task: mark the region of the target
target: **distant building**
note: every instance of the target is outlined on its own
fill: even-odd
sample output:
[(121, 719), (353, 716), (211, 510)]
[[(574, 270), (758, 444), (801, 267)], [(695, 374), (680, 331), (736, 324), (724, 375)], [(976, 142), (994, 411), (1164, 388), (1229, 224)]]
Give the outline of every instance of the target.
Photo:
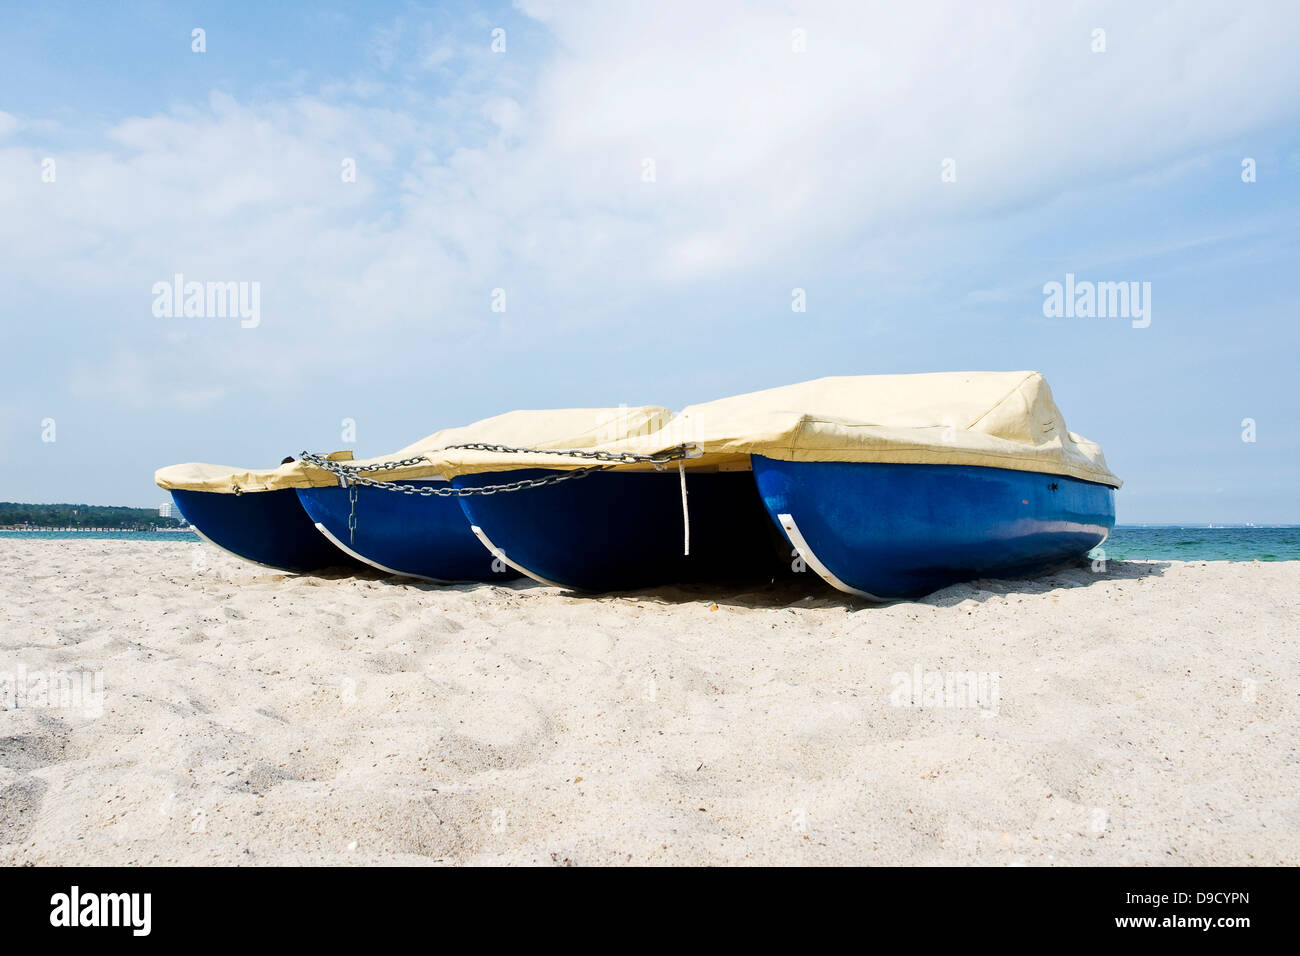
[(181, 517), (175, 511), (174, 503), (169, 501), (161, 504), (158, 509), (159, 517), (166, 518), (177, 518)]

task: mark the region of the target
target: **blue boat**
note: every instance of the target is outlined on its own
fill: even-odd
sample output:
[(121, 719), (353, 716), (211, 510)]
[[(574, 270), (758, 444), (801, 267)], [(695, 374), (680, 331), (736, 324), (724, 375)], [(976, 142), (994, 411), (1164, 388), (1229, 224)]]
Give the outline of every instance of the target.
[[(197, 462), (160, 469), (155, 481), (173, 492), (181, 511), (209, 540), (247, 559), (289, 570), (308, 571), (348, 561), (438, 582), (503, 580), (510, 570), (565, 589), (599, 592), (698, 582), (764, 582), (806, 566), (843, 591), (879, 600), (915, 597), (960, 581), (1038, 572), (1081, 556), (1105, 540), (1114, 523), (1117, 476), (1110, 472), (1098, 445), (1069, 431), (1042, 375), (1031, 371), (830, 377), (689, 406), (676, 416), (659, 407), (519, 411), (435, 434), (383, 461), (354, 462), (347, 452), (286, 461), (277, 469), (245, 472)], [(447, 486), (459, 489), (510, 486), (464, 497), (402, 493)]]
[(810, 568), (839, 590), (879, 601), (919, 596), (958, 582), (984, 577), (1029, 574), (1079, 558), (1105, 540), (1115, 523), (1115, 490), (1110, 486), (1067, 476), (989, 467), (848, 462), (791, 462), (754, 455), (752, 461), (756, 483), (767, 512)]
[[(295, 485), (301, 504), (321, 533), (342, 551), (371, 566), (389, 573), (441, 583), (472, 582), (498, 583), (518, 578), (522, 572), (492, 554), (474, 533), (456, 496), (418, 492), (450, 489), (450, 485), (430, 456), (445, 464), (448, 457), (458, 459), (473, 448), (539, 442), (570, 450), (660, 427), (672, 414), (657, 406), (516, 411), (438, 432), (383, 459), (324, 461), (319, 456), (305, 455), (303, 462), (336, 475), (338, 482), (307, 481)], [(485, 484), (502, 480), (494, 475)]]
[[(499, 582), (519, 577), (519, 572), (493, 557), (472, 531), (456, 498), (429, 495), (408, 494), (352, 483), (347, 487), (332, 486), (296, 489), (299, 502), (317, 529), (335, 548), (368, 565), (388, 573), (440, 583), (465, 582)], [(411, 480), (403, 483), (415, 487), (448, 487), (445, 480)]]
[[(464, 497), (459, 502), (475, 533), (487, 548), (507, 565), (544, 584), (585, 592), (623, 591), (674, 583), (730, 581), (766, 583), (789, 567), (782, 555), (780, 538), (768, 520), (749, 472), (688, 473), (689, 554), (685, 554), (682, 494), (678, 472), (599, 471), (584, 477), (519, 491)], [(545, 468), (457, 476), (454, 487), (474, 487), (543, 478), (557, 473)]]
[(183, 516), (203, 539), (243, 559), (272, 568), (299, 573), (310, 573), (334, 567), (355, 569), (357, 562), (324, 537), (304, 511), (293, 489), (230, 494), (170, 488), (173, 500)]

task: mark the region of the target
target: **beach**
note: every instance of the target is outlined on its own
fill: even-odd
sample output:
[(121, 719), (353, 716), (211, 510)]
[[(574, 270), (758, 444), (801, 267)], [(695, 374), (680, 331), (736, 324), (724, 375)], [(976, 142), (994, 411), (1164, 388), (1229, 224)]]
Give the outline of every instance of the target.
[(444, 587), (369, 574), (301, 578), (247, 564), (202, 542), (18, 540), (0, 543), (0, 865), (99, 864), (674, 864), (1293, 865), (1300, 861), (1300, 796), (1297, 791), (1300, 562), (1088, 562), (1039, 578), (956, 585), (917, 601), (876, 607), (835, 592), (809, 572), (794, 582), (751, 589), (695, 587), (586, 598), (528, 582)]

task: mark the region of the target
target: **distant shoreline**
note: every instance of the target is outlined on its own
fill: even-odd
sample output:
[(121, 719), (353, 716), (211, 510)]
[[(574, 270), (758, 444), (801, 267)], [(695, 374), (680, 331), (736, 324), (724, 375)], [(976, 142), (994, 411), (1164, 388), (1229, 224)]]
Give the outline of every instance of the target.
[(44, 504), (3, 501), (0, 505), (0, 530), (23, 532), (51, 531), (64, 533), (83, 532), (172, 532), (189, 526), (172, 505), (165, 503), (155, 508), (141, 508), (125, 506), (92, 505), (81, 503), (56, 503)]
[(193, 528), (189, 526), (179, 527), (159, 527), (137, 528), (113, 527), (88, 527), (16, 525), (0, 526), (0, 532), (47, 532), (70, 533), (193, 533)]

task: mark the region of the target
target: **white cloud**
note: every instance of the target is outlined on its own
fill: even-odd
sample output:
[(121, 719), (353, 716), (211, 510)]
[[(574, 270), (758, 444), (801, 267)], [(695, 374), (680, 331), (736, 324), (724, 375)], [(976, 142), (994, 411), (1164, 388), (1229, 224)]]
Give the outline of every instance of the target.
[(484, 107), (484, 115), (506, 136), (512, 136), (518, 133), (522, 127), (523, 112), (520, 106), (514, 99), (507, 97), (500, 97), (489, 100)]
[(550, 0), (514, 0), (514, 7), (532, 18), (545, 22), (550, 20), (555, 14), (555, 4)]
[[(705, 255), (705, 266), (757, 266), (783, 258), (791, 247), (833, 246), (884, 228), (907, 228), (946, 218), (991, 213), (1164, 165), (1296, 113), (1300, 63), (1288, 46), (1300, 14), (1292, 5), (1222, 8), (1207, 3), (1168, 9), (1138, 5), (1070, 6), (1023, 4), (999, 14), (968, 3), (909, 5), (817, 4), (798, 14), (736, 2), (703, 5), (667, 2), (648, 5), (573, 4), (552, 10), (547, 22), (566, 52), (542, 77), (536, 109), (543, 136), (529, 156), (575, 203), (620, 197), (629, 213), (640, 212), (632, 195), (640, 157), (654, 157), (660, 172), (653, 196), (664, 267), (675, 276), (683, 259), (698, 260), (703, 234), (722, 235), (731, 255)], [(1102, 22), (1108, 30), (1109, 52), (1090, 52), (1091, 29)], [(792, 53), (791, 33), (797, 26), (807, 35), (807, 53)], [(940, 182), (940, 162), (955, 158), (957, 182)]]
[(388, 71), (398, 59), (400, 43), (406, 28), (403, 19), (399, 17), (392, 21), (374, 28), (371, 35), (369, 46), (369, 53), (381, 70)]
[[(42, 184), (34, 147), (0, 148), (0, 277), (66, 301), (83, 301), (128, 327), (121, 348), (149, 347), (149, 360), (112, 366), (106, 374), (167, 387), (168, 377), (149, 372), (202, 349), (233, 393), (295, 388), (345, 345), (354, 369), (402, 357), (404, 341), (423, 340), (486, 318), (489, 290), (500, 285), (560, 304), (540, 317), (558, 325), (600, 321), (613, 302), (643, 299), (665, 286), (769, 276), (950, 220), (994, 214), (1119, 177), (1151, 174), (1296, 113), (1300, 63), (1289, 48), (1300, 14), (1292, 5), (1151, 7), (1023, 5), (1001, 14), (959, 2), (929, 6), (826, 3), (802, 11), (734, 2), (556, 5), (531, 1), (518, 6), (547, 25), (560, 52), (521, 83), (521, 47), (466, 67), (462, 83), (436, 93), (342, 80), (322, 96), (242, 103), (215, 93), (208, 102), (119, 121), (100, 139), (58, 156), (58, 181)], [(263, 286), (263, 325), (254, 332), (171, 326), (161, 338), (149, 323), (150, 284), (177, 271), (199, 279), (258, 280)], [(405, 28), (400, 19), (375, 30), (369, 51), (385, 71), (396, 65)], [(451, 41), (426, 35), (416, 61), (445, 70), (454, 53)], [(1091, 29), (1106, 27), (1109, 52), (1090, 53)], [(356, 159), (357, 183), (340, 182), (340, 162)], [(940, 182), (940, 161), (955, 158), (957, 182)], [(793, 29), (806, 30), (807, 53), (791, 51)], [(0, 112), (0, 134), (19, 132), (14, 118)], [(655, 182), (641, 179), (646, 158), (655, 160)]]

